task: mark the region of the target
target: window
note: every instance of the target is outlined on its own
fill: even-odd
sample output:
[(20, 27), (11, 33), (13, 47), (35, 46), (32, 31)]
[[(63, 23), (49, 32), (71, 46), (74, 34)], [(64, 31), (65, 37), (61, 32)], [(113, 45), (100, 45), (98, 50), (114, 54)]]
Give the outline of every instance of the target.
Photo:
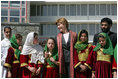
[(107, 4), (107, 15), (110, 15), (110, 4)]
[[(26, 18), (26, 5), (25, 7), (26, 3), (25, 1), (1, 1), (1, 7), (2, 5), (1, 10), (1, 22), (21, 22), (19, 23), (24, 22), (25, 22)], [(9, 6), (8, 4), (9, 2)], [(9, 12), (9, 16), (8, 14)], [(21, 12), (21, 16), (20, 14)], [(34, 10), (34, 12), (35, 12), (35, 11)], [(20, 21), (20, 19), (21, 19), (21, 20)]]
[(99, 4), (96, 4), (96, 15), (99, 15), (100, 11)]
[(1, 8), (1, 16), (8, 16), (8, 9), (4, 8)]
[(22, 16), (25, 16), (25, 8), (22, 8)]
[(43, 16), (47, 16), (47, 12), (48, 14), (47, 10), (47, 6), (46, 5), (42, 5), (41, 8), (41, 15)]
[(100, 32), (100, 24), (96, 24), (96, 33)]
[(25, 1), (22, 1), (22, 7), (25, 8)]
[(69, 5), (66, 5), (66, 16), (69, 16)]
[(94, 4), (90, 4), (89, 7), (89, 15), (91, 16), (95, 16), (95, 5)]
[(86, 4), (82, 4), (81, 7), (81, 15), (83, 16), (87, 16), (87, 5)]
[(17, 17), (10, 17), (10, 22), (19, 22), (19, 18)]
[(94, 35), (95, 33), (95, 24), (89, 24), (89, 35)]
[(111, 28), (112, 31), (116, 33), (117, 33), (117, 24), (113, 24)]
[(10, 7), (20, 7), (20, 1), (10, 1)]
[(18, 9), (10, 9), (10, 16), (20, 16), (20, 10)]
[(48, 16), (52, 16), (52, 6), (50, 5), (48, 5)]
[(22, 23), (25, 23), (25, 18), (22, 18)]
[(8, 21), (7, 17), (1, 17), (1, 22), (8, 22)]
[(8, 7), (8, 1), (1, 1), (1, 7)]
[(79, 33), (81, 29), (81, 28), (80, 24), (77, 24), (77, 33)]
[(31, 5), (30, 8), (30, 12), (31, 16), (36, 16), (36, 5)]
[(100, 15), (106, 15), (106, 4), (101, 4), (100, 7)]
[(40, 12), (41, 13), (40, 11), (41, 9), (40, 10), (40, 5), (37, 5), (37, 16), (41, 16)]
[(59, 8), (59, 15), (61, 16), (65, 16), (65, 5), (60, 5)]
[(57, 5), (52, 5), (52, 16), (57, 16)]
[(117, 15), (117, 5), (115, 4), (111, 4), (111, 15)]
[(77, 15), (81, 16), (80, 15), (80, 5), (77, 5)]
[(57, 34), (57, 28), (55, 24), (41, 24), (42, 26), (42, 30), (43, 30), (41, 34), (43, 35), (41, 36), (56, 36)]
[(75, 32), (76, 32), (77, 28), (76, 30), (76, 24), (70, 24), (69, 27), (69, 29)]
[(84, 29), (88, 31), (88, 24), (81, 24), (81, 29)]
[(70, 5), (70, 16), (76, 16), (76, 5)]

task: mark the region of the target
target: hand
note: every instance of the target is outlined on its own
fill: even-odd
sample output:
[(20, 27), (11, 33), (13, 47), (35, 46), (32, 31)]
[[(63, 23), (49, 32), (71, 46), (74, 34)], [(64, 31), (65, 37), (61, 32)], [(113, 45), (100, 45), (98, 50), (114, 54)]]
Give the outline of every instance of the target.
[(92, 71), (92, 78), (95, 78), (95, 75)]
[(50, 61), (55, 62), (54, 58), (52, 57), (50, 57)]
[(113, 73), (113, 78), (117, 78), (117, 72), (115, 70)]
[(33, 73), (37, 72), (36, 71), (36, 69), (37, 68), (33, 67), (28, 66), (28, 69)]
[(10, 78), (11, 78), (11, 72), (9, 70), (7, 73), (7, 77)]
[(37, 76), (40, 72), (41, 68), (39, 67), (36, 72), (36, 74)]
[(80, 72), (84, 72), (88, 69), (87, 68), (86, 66), (81, 64), (80, 67), (81, 68)]
[(22, 51), (22, 45), (21, 47), (20, 45), (18, 49), (21, 51)]
[(45, 53), (45, 58), (48, 58), (49, 56), (49, 55), (46, 51)]

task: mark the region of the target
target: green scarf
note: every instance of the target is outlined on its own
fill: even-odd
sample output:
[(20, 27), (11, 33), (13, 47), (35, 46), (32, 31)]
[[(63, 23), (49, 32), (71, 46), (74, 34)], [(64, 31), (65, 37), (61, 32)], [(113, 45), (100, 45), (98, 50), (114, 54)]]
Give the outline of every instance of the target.
[[(58, 52), (57, 45), (55, 45), (54, 49), (53, 49), (51, 57), (53, 57), (56, 62), (58, 59)], [(54, 63), (50, 61), (50, 57), (48, 58), (46, 59), (48, 60), (46, 60), (49, 65), (52, 65), (56, 67), (57, 65)], [(44, 52), (48, 51), (47, 43), (44, 48)]]
[(15, 35), (12, 35), (11, 39), (10, 37), (11, 46), (16, 49), (15, 51), (16, 57), (17, 55), (18, 60), (20, 60), (20, 55), (21, 51), (18, 49), (19, 45), (17, 44), (16, 37)]
[(88, 38), (85, 42), (81, 42), (80, 38), (80, 34), (82, 30), (78, 33), (78, 38), (76, 43), (74, 47), (75, 48), (77, 49), (77, 53), (79, 53), (79, 51), (83, 50), (87, 47), (89, 43), (88, 42)]
[(117, 46), (116, 44), (114, 51), (114, 57), (117, 64)]
[[(106, 44), (103, 48), (103, 53), (111, 55), (113, 55), (113, 49), (111, 41), (109, 37), (106, 33), (101, 33), (98, 35), (103, 35), (106, 40)], [(94, 51), (98, 51), (101, 47), (101, 43), (100, 45), (99, 40), (96, 46), (93, 50)]]

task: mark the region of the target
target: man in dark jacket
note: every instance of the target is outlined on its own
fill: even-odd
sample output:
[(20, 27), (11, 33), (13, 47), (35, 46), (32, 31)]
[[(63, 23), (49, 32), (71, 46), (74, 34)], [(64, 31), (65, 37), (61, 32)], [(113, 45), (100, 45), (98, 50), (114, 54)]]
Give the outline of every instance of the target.
[[(102, 32), (107, 33), (111, 40), (113, 47), (114, 49), (117, 43), (117, 34), (113, 32), (110, 31), (110, 29), (112, 26), (112, 20), (111, 19), (106, 17), (106, 18), (101, 19), (101, 28)], [(93, 45), (96, 45), (98, 41), (98, 37), (99, 33), (98, 33), (94, 35), (93, 41)]]

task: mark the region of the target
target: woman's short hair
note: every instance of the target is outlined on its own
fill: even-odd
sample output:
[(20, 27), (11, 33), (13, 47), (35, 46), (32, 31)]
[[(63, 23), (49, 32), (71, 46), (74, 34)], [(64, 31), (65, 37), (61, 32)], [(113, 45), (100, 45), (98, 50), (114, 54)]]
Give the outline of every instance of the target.
[(64, 18), (60, 18), (56, 20), (56, 26), (59, 22), (60, 23), (64, 25), (66, 25), (67, 30), (68, 28), (68, 21)]

